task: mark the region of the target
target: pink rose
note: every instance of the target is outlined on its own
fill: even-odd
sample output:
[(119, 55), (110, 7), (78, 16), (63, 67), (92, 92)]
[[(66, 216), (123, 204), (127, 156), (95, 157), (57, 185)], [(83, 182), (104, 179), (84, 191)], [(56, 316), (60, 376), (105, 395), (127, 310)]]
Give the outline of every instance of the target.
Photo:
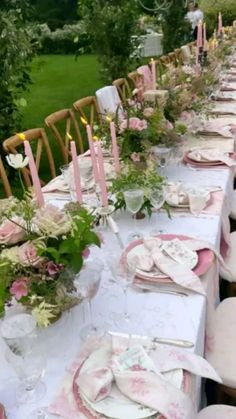
[(49, 261), (46, 266), (46, 269), (49, 275), (52, 276), (56, 275), (59, 272), (64, 269), (64, 265), (62, 264), (57, 264), (52, 261)]
[(27, 296), (28, 295), (28, 291), (27, 284), (28, 281), (26, 277), (22, 277), (13, 282), (13, 283), (10, 289), (10, 293), (17, 299), (15, 300), (20, 300), (23, 296)]
[(90, 249), (89, 248), (85, 248), (82, 253), (83, 258), (86, 259), (89, 257), (90, 253)]
[(18, 250), (19, 258), (20, 263), (25, 266), (33, 266), (37, 267), (38, 266), (42, 263), (43, 260), (44, 259), (37, 255), (37, 250), (33, 242), (29, 241), (20, 246)]
[(131, 117), (129, 120), (129, 129), (135, 130), (139, 130), (139, 125), (140, 121), (139, 118), (135, 117)]
[(138, 125), (138, 129), (139, 131), (143, 131), (143, 130), (147, 129), (147, 121), (145, 120), (140, 120)]
[[(14, 218), (13, 221), (7, 220), (5, 220), (2, 225), (1, 223), (0, 230), (0, 244), (12, 245), (17, 243), (21, 241), (25, 238), (26, 234), (25, 230), (21, 227), (18, 225), (23, 221), (17, 218)], [(13, 223), (14, 220), (17, 224)]]
[(132, 158), (130, 159), (134, 162), (140, 162), (140, 157), (139, 153), (133, 152), (130, 157)]
[(143, 115), (147, 118), (151, 117), (153, 115), (154, 111), (155, 110), (151, 107), (148, 107), (143, 110)]

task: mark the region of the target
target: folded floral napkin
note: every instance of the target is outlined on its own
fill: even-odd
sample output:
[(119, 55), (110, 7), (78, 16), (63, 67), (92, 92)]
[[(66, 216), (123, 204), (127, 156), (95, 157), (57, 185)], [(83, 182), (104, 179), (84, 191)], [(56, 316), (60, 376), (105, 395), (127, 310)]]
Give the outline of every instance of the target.
[(154, 348), (152, 339), (135, 338), (131, 340), (121, 336), (112, 336), (112, 340), (104, 337), (102, 341), (91, 337), (86, 343), (78, 359), (74, 362), (69, 375), (63, 383), (62, 388), (49, 409), (50, 412), (70, 419), (85, 418), (97, 418), (101, 416), (90, 409), (86, 409), (83, 402), (79, 404), (76, 396), (79, 392), (82, 399), (87, 398), (95, 407), (99, 400), (105, 399), (110, 394), (112, 385), (116, 384), (121, 394), (129, 400), (144, 406), (150, 408), (150, 416), (158, 412), (163, 414), (166, 419), (181, 417), (181, 419), (195, 419), (195, 410), (190, 396), (166, 379), (163, 373), (173, 370), (180, 369), (220, 382), (220, 378), (208, 362), (201, 357), (183, 350), (170, 348), (155, 344)]
[(68, 183), (67, 183), (62, 175), (60, 175), (53, 179), (46, 185), (42, 188), (42, 190), (44, 193), (51, 192), (59, 191), (60, 192), (69, 192), (69, 188)]
[[(174, 252), (170, 247), (171, 246), (166, 247), (165, 242), (159, 238), (151, 237), (143, 238), (144, 252), (140, 255), (136, 256), (137, 269), (146, 272), (151, 272), (155, 273), (156, 268), (170, 278), (178, 285), (204, 295), (207, 294), (200, 279), (192, 270), (190, 267), (194, 258), (194, 254), (191, 254), (189, 251), (195, 252), (200, 250), (207, 249), (211, 250), (217, 258), (220, 264), (225, 268), (231, 277), (233, 275), (226, 266), (223, 259), (217, 250), (209, 243), (204, 241), (192, 239), (181, 241), (177, 238), (172, 240)], [(149, 281), (157, 282), (154, 274), (153, 277), (148, 277)]]
[(230, 167), (236, 165), (236, 160), (230, 157), (228, 153), (223, 153), (223, 152), (216, 149), (208, 148), (210, 149), (195, 149), (188, 152), (188, 158), (195, 161), (200, 162), (221, 162)]
[(231, 117), (227, 117), (223, 118), (215, 118), (205, 122), (203, 129), (198, 131), (200, 133), (198, 134), (210, 135), (217, 134), (224, 137), (229, 138), (233, 138), (233, 131), (236, 125), (236, 118)]
[(218, 103), (214, 105), (210, 111), (210, 112), (215, 114), (218, 115), (236, 115), (236, 106), (234, 102), (226, 103), (222, 103), (218, 102)]
[(197, 211), (199, 213), (205, 208), (208, 201), (210, 197), (209, 192), (200, 188), (191, 187), (191, 188), (184, 185), (180, 182), (175, 183), (173, 182), (167, 185), (166, 190), (166, 196), (165, 194), (166, 201), (170, 206), (183, 207), (188, 208), (194, 215)]

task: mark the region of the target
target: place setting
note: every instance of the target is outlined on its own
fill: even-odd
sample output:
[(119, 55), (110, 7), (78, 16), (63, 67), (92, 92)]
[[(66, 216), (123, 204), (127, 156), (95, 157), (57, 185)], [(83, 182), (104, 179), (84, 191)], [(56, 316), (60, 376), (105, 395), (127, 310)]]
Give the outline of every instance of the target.
[(193, 167), (202, 168), (208, 168), (221, 167), (223, 168), (227, 166), (232, 167), (236, 165), (236, 156), (234, 152), (230, 153), (223, 153), (217, 149), (209, 148), (194, 148), (186, 152), (183, 159), (184, 163)]
[(130, 338), (123, 334), (111, 333), (110, 336), (100, 339), (88, 339), (78, 356), (73, 363), (68, 374), (63, 381), (60, 389), (49, 408), (49, 412), (59, 415), (76, 419), (79, 413), (90, 419), (105, 418), (122, 419), (128, 415), (133, 419), (140, 419), (151, 418), (160, 419), (164, 418), (169, 419), (173, 418), (173, 411), (169, 408), (173, 403), (173, 407), (177, 400), (183, 412), (183, 418), (190, 419), (195, 417), (194, 409), (189, 394), (191, 389), (190, 384), (190, 373), (210, 378), (218, 382), (222, 381), (212, 367), (201, 357), (180, 348), (175, 348), (160, 344), (153, 338), (134, 336)]

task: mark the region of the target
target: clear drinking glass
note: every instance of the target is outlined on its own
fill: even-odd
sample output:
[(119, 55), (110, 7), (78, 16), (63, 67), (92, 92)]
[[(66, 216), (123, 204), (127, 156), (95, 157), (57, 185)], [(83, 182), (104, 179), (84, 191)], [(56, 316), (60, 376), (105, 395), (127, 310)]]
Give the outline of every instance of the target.
[[(6, 354), (6, 358), (16, 372), (20, 382), (16, 391), (16, 398), (19, 403), (36, 403), (44, 396), (46, 389), (45, 385), (41, 380), (45, 370), (46, 362), (44, 354), (37, 341), (36, 323), (32, 315), (24, 313), (20, 313), (10, 316), (6, 316), (3, 320), (1, 326), (1, 334), (8, 348)], [(47, 419), (46, 407), (32, 411), (29, 417), (33, 419)]]
[[(156, 189), (152, 191), (151, 191), (149, 199), (154, 209), (156, 210), (160, 209), (163, 205), (165, 201), (165, 189), (164, 187), (160, 189)], [(151, 232), (150, 230), (150, 235), (153, 236), (163, 233), (162, 229), (152, 228)]]
[(164, 145), (159, 145), (161, 146), (156, 146), (152, 147), (152, 151), (155, 157), (157, 163), (160, 168), (161, 168), (160, 173), (163, 173), (163, 170), (166, 166), (167, 165), (171, 155), (171, 148), (167, 147)]
[(103, 268), (103, 263), (98, 259), (94, 259), (87, 262), (83, 270), (79, 273), (78, 277), (75, 282), (76, 287), (78, 295), (87, 302), (89, 317), (89, 323), (83, 327), (80, 332), (80, 335), (83, 340), (88, 336), (92, 334), (99, 334), (98, 326), (97, 328), (94, 323), (92, 301), (93, 297), (97, 294), (101, 280), (101, 276)]
[[(135, 231), (137, 229), (136, 216), (136, 215), (141, 208), (143, 204), (144, 200), (144, 194), (143, 190), (139, 189), (131, 189), (123, 192), (127, 210), (133, 214), (135, 223), (134, 227)], [(132, 241), (133, 240), (141, 238), (142, 236), (143, 235), (136, 231), (129, 235), (129, 236), (128, 240)]]

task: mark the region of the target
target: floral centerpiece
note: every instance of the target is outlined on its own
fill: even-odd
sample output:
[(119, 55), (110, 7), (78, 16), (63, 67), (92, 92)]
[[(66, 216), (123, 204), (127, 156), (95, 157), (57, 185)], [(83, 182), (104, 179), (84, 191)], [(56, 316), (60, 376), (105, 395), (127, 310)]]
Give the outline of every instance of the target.
[(183, 122), (179, 121), (172, 123), (167, 119), (165, 117), (162, 109), (160, 108), (144, 107), (144, 108), (136, 110), (136, 115), (134, 116), (127, 113), (127, 117), (120, 122), (118, 128), (118, 141), (120, 149), (120, 155), (123, 160), (132, 160), (135, 162), (140, 162), (144, 161), (146, 162), (149, 157), (151, 148), (156, 145), (161, 144), (170, 147), (176, 146), (181, 140), (181, 136), (186, 133), (187, 129)]
[[(140, 211), (146, 210), (149, 216), (152, 214), (152, 210), (153, 206), (150, 198), (153, 191), (158, 190), (162, 190), (166, 183), (166, 179), (158, 174), (155, 167), (151, 166), (146, 169), (147, 170), (140, 171), (134, 167), (131, 163), (125, 165), (122, 171), (116, 179), (114, 179), (110, 188), (111, 193), (115, 195), (115, 200), (114, 204), (116, 209), (125, 209), (126, 207), (124, 196), (124, 191), (131, 189), (142, 189), (144, 193), (144, 201)], [(168, 211), (168, 205), (165, 203), (162, 207)]]
[(30, 194), (26, 192), (23, 199), (11, 198), (1, 200), (0, 213), (1, 222), (0, 227), (0, 312), (3, 312), (6, 305), (10, 305), (15, 302), (19, 302), (34, 315), (39, 326), (46, 327), (60, 316), (62, 312), (78, 303), (78, 298), (75, 292), (75, 279), (83, 265), (84, 259), (88, 253), (90, 245), (99, 245), (101, 240), (93, 230), (94, 217), (76, 203), (67, 204), (62, 211), (53, 205), (47, 204), (42, 207), (38, 207), (36, 202)]

